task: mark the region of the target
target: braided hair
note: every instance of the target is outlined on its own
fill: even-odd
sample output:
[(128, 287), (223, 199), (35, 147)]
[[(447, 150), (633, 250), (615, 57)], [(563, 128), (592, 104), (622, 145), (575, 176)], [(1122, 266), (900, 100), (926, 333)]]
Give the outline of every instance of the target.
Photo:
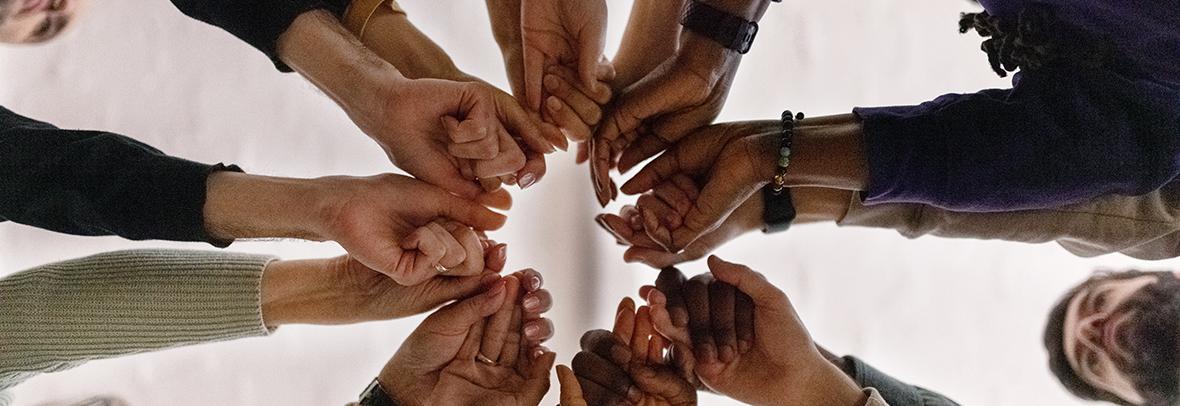
[(1001, 77), (1006, 77), (1009, 72), (1014, 72), (1018, 69), (1035, 70), (1060, 62), (1071, 63), (1081, 67), (1099, 67), (1107, 58), (1108, 52), (1101, 47), (1100, 42), (1087, 39), (1087, 35), (1068, 24), (1061, 22), (1049, 6), (1041, 4), (1030, 4), (1021, 10), (1014, 21), (1001, 19), (991, 15), (986, 11), (975, 13), (961, 13), (959, 21), (959, 31), (964, 34), (973, 29), (984, 39), (981, 48), (987, 55), (993, 71)]

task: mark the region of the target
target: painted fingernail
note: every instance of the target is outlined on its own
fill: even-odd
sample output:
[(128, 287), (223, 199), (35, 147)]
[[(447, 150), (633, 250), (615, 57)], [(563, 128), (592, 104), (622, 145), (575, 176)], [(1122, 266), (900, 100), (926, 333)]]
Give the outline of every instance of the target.
[(541, 299), (534, 296), (529, 296), (523, 301), (523, 305), (524, 309), (530, 312), (536, 312), (540, 310)]
[(495, 250), (495, 254), (500, 258), (507, 259), (507, 252), (508, 246), (505, 244), (499, 244)]
[(532, 291), (534, 291), (541, 288), (542, 284), (542, 281), (540, 277), (534, 275), (530, 277), (528, 281), (529, 289)]
[(533, 359), (536, 359), (544, 355), (547, 351), (548, 350), (544, 347), (540, 347), (536, 348), (531, 351), (531, 355)]
[(534, 324), (528, 324), (524, 329), (525, 336), (531, 339), (539, 339), (541, 334), (541, 328)]
[(527, 173), (519, 178), (519, 184), (522, 190), (528, 188), (534, 184), (536, 180), (536, 176), (531, 173)]

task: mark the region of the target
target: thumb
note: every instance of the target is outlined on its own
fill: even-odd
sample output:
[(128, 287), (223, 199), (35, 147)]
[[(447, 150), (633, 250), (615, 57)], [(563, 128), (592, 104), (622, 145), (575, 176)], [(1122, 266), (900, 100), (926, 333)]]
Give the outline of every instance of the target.
[(582, 389), (573, 371), (567, 365), (559, 365), (557, 368), (557, 373), (560, 386), (560, 406), (583, 406), (587, 405)]
[(743, 265), (736, 264), (725, 261), (714, 255), (708, 258), (708, 266), (716, 279), (734, 286), (752, 299), (756, 307), (763, 307), (777, 309), (790, 306), (786, 295), (771, 283), (762, 275)]
[(493, 230), (501, 228), (507, 220), (506, 216), (496, 213), (481, 205), (465, 199), (436, 190), (436, 195), (434, 203), (436, 212), (440, 215), (464, 224), (477, 230)]
[(486, 291), (478, 295), (446, 306), (423, 320), (422, 326), (430, 326), (432, 331), (464, 331), (471, 326), (498, 311), (504, 303), (506, 295), (506, 282), (501, 280)]
[(674, 248), (683, 249), (695, 242), (705, 234), (714, 230), (722, 224), (737, 208), (754, 194), (758, 189), (743, 185), (739, 182), (734, 182), (732, 177), (723, 175), (717, 170), (705, 186), (685, 217), (682, 226), (671, 234)]
[(601, 85), (598, 81), (601, 69), (600, 67), (605, 44), (605, 30), (598, 27), (588, 27), (582, 30), (582, 35), (579, 41), (578, 58), (578, 65), (579, 75), (586, 89), (594, 90), (598, 90)]

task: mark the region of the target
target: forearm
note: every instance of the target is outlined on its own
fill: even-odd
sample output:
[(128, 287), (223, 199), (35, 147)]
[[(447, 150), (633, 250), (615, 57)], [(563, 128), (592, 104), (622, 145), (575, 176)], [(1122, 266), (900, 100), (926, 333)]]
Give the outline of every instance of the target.
[(636, 0), (633, 5), (620, 47), (613, 60), (617, 74), (615, 82), (617, 88), (624, 88), (639, 80), (676, 53), (680, 39), (680, 18), (686, 0)]
[(374, 10), (351, 10), (345, 17), (345, 27), (360, 39), (361, 43), (382, 59), (391, 64), (409, 79), (429, 78), (461, 81), (470, 80), (469, 76), (458, 69), (447, 53), (422, 32), (416, 28), (404, 13), (396, 12), (385, 4), (381, 4)]
[[(836, 115), (802, 120), (797, 125), (794, 132), (789, 166), (786, 171), (786, 186), (791, 188), (802, 187), (814, 187), (854, 191), (866, 190), (869, 180), (869, 173), (865, 150), (863, 127), (854, 115)], [(766, 120), (757, 126), (755, 164), (760, 178), (769, 180), (776, 175), (781, 143), (780, 136), (782, 125), (780, 120)]]
[(495, 41), (503, 53), (520, 52), (522, 47), (521, 18), (521, 0), (485, 0), (486, 5), (489, 15), (492, 30)]
[(9, 377), (28, 378), (35, 374), (69, 369), (87, 361), (202, 343), (265, 335), (259, 301), (260, 284), (264, 266), (272, 259), (264, 256), (214, 252), (168, 250), (141, 250), (109, 253), (52, 264), (17, 273), (0, 280), (0, 323), (0, 390), (20, 382)]
[(330, 216), (327, 198), (332, 192), (317, 180), (270, 177), (229, 172), (221, 172), (210, 176), (207, 183), (207, 197), (204, 207), (205, 228), (210, 235), (223, 240), (258, 238), (294, 238), (319, 241), (328, 239), (327, 231), (323, 229), (324, 219)]
[(355, 121), (376, 119), (369, 117), (356, 117), (352, 112), (380, 110), (375, 104), (384, 102), (381, 96), (406, 78), (392, 65), (368, 49), (341, 25), (338, 19), (327, 11), (317, 10), (301, 14), (278, 41), (277, 52), (281, 60), (305, 77), (340, 105)]
[(261, 310), (266, 326), (273, 328), (290, 324), (303, 324), (332, 325), (370, 321), (371, 319), (361, 317), (357, 309), (362, 309), (366, 299), (356, 294), (343, 294), (345, 284), (340, 277), (345, 274), (343, 258), (322, 259), (275, 261), (268, 265), (262, 277), (261, 302)]

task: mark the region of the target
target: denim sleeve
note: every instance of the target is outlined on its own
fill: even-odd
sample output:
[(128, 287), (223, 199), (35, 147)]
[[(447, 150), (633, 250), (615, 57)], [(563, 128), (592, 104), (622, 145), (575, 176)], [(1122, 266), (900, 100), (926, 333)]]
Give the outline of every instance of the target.
[(115, 235), (134, 240), (154, 239), (180, 241), (205, 241), (217, 246), (229, 245), (229, 241), (215, 240), (205, 232), (203, 212), (208, 174), (223, 170), (240, 170), (233, 166), (207, 165), (169, 156), (154, 148), (124, 136), (100, 131), (64, 130), (49, 124), (27, 118), (0, 107), (0, 192), (0, 219), (67, 234), (91, 236)]
[(1169, 182), (1180, 173), (1180, 91), (1113, 72), (1056, 67), (1018, 74), (1012, 89), (990, 89), (971, 94), (950, 94), (916, 106), (858, 108), (853, 112), (863, 121), (869, 180), (864, 203), (920, 203), (954, 211), (985, 212), (1048, 208), (1084, 201), (1106, 194), (1143, 195)]
[(875, 388), (889, 405), (898, 406), (960, 406), (956, 402), (938, 393), (900, 381), (874, 368), (858, 358), (851, 356), (844, 357), (849, 374), (861, 388)]

